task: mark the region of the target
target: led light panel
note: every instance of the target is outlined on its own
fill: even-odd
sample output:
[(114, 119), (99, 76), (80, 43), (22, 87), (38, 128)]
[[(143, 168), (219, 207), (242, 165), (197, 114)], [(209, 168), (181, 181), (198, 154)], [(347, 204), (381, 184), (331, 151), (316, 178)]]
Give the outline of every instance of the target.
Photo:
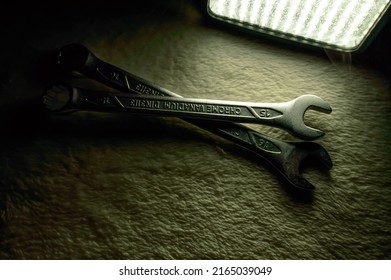
[(282, 38), (296, 41), (334, 50), (353, 52), (360, 48), (383, 16), (390, 7), (391, 0), (208, 0), (208, 13), (214, 18), (228, 22), (250, 29)]

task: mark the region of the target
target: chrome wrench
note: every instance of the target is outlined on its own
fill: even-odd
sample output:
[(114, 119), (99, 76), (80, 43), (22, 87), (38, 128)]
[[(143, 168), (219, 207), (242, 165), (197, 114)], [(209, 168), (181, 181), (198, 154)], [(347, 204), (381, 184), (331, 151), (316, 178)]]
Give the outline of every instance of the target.
[[(303, 95), (291, 101), (282, 103), (263, 103), (224, 101), (215, 100), (199, 99), (159, 96), (139, 96), (122, 93), (105, 92), (93, 91), (74, 87), (68, 91), (69, 98), (63, 97), (67, 102), (59, 109), (60, 111), (75, 110), (105, 111), (114, 112), (122, 112), (152, 114), (157, 114), (167, 116), (204, 119), (246, 123), (254, 123), (265, 124), (283, 128), (300, 138), (311, 139), (321, 136), (323, 132), (307, 126), (304, 123), (301, 116), (308, 107), (315, 107), (319, 110), (324, 108), (325, 112), (329, 107), (328, 104), (318, 97), (313, 95)], [(67, 94), (65, 90), (59, 93)]]
[[(177, 115), (183, 114), (183, 117), (191, 117), (206, 118), (208, 113), (213, 113), (213, 118), (227, 121), (260, 123), (283, 128), (299, 138), (309, 140), (323, 136), (324, 132), (307, 126), (304, 122), (304, 114), (309, 109), (330, 114), (332, 110), (329, 105), (319, 97), (312, 95), (304, 95), (291, 101), (282, 103), (251, 103), (237, 102), (234, 106), (230, 106), (230, 102), (224, 102), (218, 101), (210, 102), (205, 99), (202, 105), (198, 100), (191, 100), (187, 103), (181, 99), (171, 100), (164, 100), (160, 105), (168, 104), (164, 114), (172, 114), (172, 110)], [(138, 93), (146, 95), (179, 98), (183, 97), (154, 85), (142, 79), (100, 60), (82, 45), (76, 44), (72, 44), (64, 47), (59, 53), (58, 58), (58, 64), (65, 69), (73, 71), (78, 71), (85, 75), (102, 82), (121, 91)], [(153, 112), (153, 108), (134, 108), (136, 106), (129, 106), (131, 102), (126, 102), (127, 97), (121, 96), (123, 102), (117, 98), (113, 97), (112, 105), (116, 103), (120, 107), (127, 108), (131, 107), (134, 109)], [(103, 99), (109, 100), (109, 97), (102, 96)], [(134, 100), (137, 98), (133, 97), (127, 100)], [(104, 107), (109, 110), (109, 105)], [(142, 104), (135, 101), (134, 104)]]
[[(302, 163), (307, 159), (311, 159), (321, 164), (324, 168), (328, 169), (332, 168), (332, 161), (327, 151), (319, 144), (312, 142), (286, 142), (271, 138), (249, 128), (238, 124), (222, 122), (214, 123), (193, 119), (188, 121), (202, 128), (232, 141), (244, 148), (260, 156), (272, 166), (283, 176), (289, 184), (299, 189), (306, 190), (313, 190), (315, 187), (307, 180), (301, 176), (300, 172)], [(80, 44), (71, 44), (62, 48), (58, 54), (57, 61), (60, 66), (65, 70), (78, 72), (109, 86), (123, 92), (152, 95), (164, 96), (181, 97), (179, 95), (157, 86), (143, 79), (129, 73), (98, 58), (84, 46)], [(47, 100), (56, 111), (62, 106), (55, 106), (56, 102)], [(55, 101), (57, 94), (52, 93), (52, 97)], [(46, 95), (51, 92), (49, 89)]]

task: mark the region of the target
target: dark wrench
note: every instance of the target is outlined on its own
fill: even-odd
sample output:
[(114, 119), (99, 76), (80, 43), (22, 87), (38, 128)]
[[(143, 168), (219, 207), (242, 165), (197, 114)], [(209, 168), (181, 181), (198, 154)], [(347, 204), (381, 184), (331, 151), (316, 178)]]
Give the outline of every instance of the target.
[[(320, 163), (324, 168), (329, 169), (332, 167), (332, 162), (328, 153), (321, 145), (311, 142), (285, 142), (268, 137), (260, 133), (238, 124), (230, 123), (219, 123), (217, 124), (193, 119), (191, 120), (186, 119), (187, 121), (204, 129), (230, 140), (265, 159), (268, 162), (294, 187), (305, 190), (313, 190), (314, 186), (300, 175), (300, 166), (304, 160), (310, 158)], [(154, 85), (147, 81), (131, 74), (117, 67), (102, 61), (89, 51), (85, 46), (78, 44), (73, 44), (65, 46), (61, 49), (57, 57), (59, 65), (65, 70), (78, 72), (123, 92), (153, 95), (180, 97), (179, 95)], [(49, 97), (55, 99), (56, 94), (49, 90), (46, 94), (50, 93), (55, 97)]]

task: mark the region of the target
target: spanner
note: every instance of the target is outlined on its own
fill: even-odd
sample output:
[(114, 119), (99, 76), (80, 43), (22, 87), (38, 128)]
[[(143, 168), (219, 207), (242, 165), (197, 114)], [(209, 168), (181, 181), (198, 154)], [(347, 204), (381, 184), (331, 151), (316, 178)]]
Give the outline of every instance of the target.
[[(308, 190), (313, 190), (315, 187), (307, 180), (301, 176), (300, 169), (302, 162), (310, 158), (315, 161), (320, 163), (324, 168), (328, 169), (332, 168), (332, 161), (327, 151), (319, 144), (312, 142), (285, 142), (271, 138), (249, 128), (238, 124), (224, 122), (214, 123), (191, 119), (191, 123), (222, 137), (228, 139), (260, 156), (275, 168), (287, 181), (291, 185), (299, 189)], [(123, 92), (142, 94), (165, 96), (180, 97), (179, 95), (157, 86), (147, 81), (99, 59), (84, 46), (80, 44), (71, 44), (62, 48), (58, 54), (57, 59), (58, 64), (65, 70), (78, 72)]]
[[(68, 102), (58, 109), (59, 111), (82, 110), (120, 112), (155, 114), (170, 116), (194, 118), (246, 123), (255, 123), (266, 124), (282, 128), (301, 138), (309, 139), (321, 136), (323, 132), (306, 126), (302, 120), (300, 113), (304, 113), (305, 109), (311, 104), (317, 104), (316, 109), (324, 109), (325, 111), (329, 108), (328, 104), (318, 97), (314, 95), (303, 95), (291, 101), (282, 103), (263, 103), (224, 101), (215, 100), (199, 99), (159, 96), (138, 96), (120, 93), (92, 91), (74, 87), (68, 93), (69, 97)], [(49, 93), (47, 96), (47, 103), (50, 99)]]
[[(331, 114), (332, 109), (329, 105), (319, 97), (312, 95), (303, 95), (291, 101), (282, 103), (263, 103), (237, 102), (234, 104), (231, 102), (200, 100), (192, 100), (184, 101), (181, 96), (168, 91), (152, 84), (144, 80), (100, 60), (87, 49), (83, 46), (78, 44), (73, 44), (65, 47), (59, 52), (58, 59), (58, 63), (64, 68), (72, 71), (77, 70), (88, 76), (104, 83), (108, 83), (113, 87), (121, 91), (135, 92), (147, 95), (168, 96), (181, 99), (161, 100), (157, 99), (148, 105), (154, 104), (157, 108), (153, 106), (144, 106), (147, 102), (137, 102), (135, 97), (130, 97), (122, 96), (116, 99), (113, 95), (111, 105), (129, 109), (133, 108), (134, 111), (155, 112), (159, 109), (167, 114), (174, 113), (178, 116), (182, 114), (183, 117), (202, 117), (206, 118), (214, 114), (213, 118), (228, 121), (261, 123), (283, 128), (299, 138), (310, 140), (320, 137), (325, 134), (321, 131), (307, 126), (304, 122), (304, 114), (309, 109)], [(106, 110), (110, 110), (110, 105), (104, 103)], [(102, 99), (110, 100), (109, 96), (102, 96)], [(74, 95), (81, 95), (81, 92)], [(133, 104), (138, 106), (129, 106)]]

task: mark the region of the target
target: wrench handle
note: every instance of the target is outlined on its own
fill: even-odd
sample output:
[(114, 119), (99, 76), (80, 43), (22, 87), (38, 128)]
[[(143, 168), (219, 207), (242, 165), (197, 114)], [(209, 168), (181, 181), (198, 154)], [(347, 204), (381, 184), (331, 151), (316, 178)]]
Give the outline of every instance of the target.
[(74, 102), (78, 102), (78, 106), (74, 109), (85, 109), (103, 111), (124, 111), (132, 113), (137, 113), (156, 114), (170, 116), (227, 121), (249, 123), (270, 123), (280, 116), (279, 112), (270, 107), (279, 107), (282, 103), (256, 103), (195, 99), (182, 98), (174, 97), (129, 95), (124, 93), (100, 92), (84, 90), (75, 88), (73, 93), (74, 97)]

